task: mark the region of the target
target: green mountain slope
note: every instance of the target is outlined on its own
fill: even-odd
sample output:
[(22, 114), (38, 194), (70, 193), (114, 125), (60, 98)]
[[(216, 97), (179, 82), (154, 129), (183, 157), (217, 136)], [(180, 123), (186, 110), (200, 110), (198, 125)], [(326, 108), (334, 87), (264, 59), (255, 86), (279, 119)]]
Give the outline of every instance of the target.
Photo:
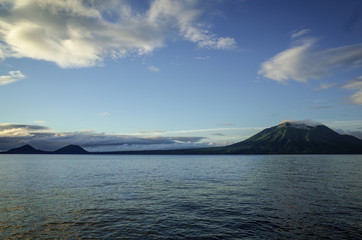
[(339, 153), (343, 154), (362, 153), (362, 140), (348, 135), (341, 135), (323, 125), (310, 126), (305, 124), (297, 124), (289, 122), (286, 122), (279, 125), (264, 130), (244, 141), (228, 146), (224, 147), (225, 153), (242, 154), (334, 154)]

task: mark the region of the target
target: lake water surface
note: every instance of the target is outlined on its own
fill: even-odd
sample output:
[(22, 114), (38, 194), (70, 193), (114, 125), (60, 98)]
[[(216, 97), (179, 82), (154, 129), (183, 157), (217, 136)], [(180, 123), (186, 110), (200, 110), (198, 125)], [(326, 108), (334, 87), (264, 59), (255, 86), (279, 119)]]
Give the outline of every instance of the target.
[(238, 156), (196, 156), (102, 155), (0, 155), (0, 238), (41, 238), (166, 239), (362, 239), (362, 155), (290, 155)]

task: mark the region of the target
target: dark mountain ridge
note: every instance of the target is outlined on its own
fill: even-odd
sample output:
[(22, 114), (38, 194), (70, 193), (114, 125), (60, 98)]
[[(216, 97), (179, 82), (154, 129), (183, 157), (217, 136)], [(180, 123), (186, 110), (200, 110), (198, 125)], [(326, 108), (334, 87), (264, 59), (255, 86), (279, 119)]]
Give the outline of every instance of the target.
[(204, 148), (193, 149), (163, 150), (133, 151), (99, 152), (88, 152), (81, 147), (76, 145), (69, 145), (55, 151), (49, 152), (38, 150), (28, 145), (12, 149), (4, 153), (17, 154), (362, 154), (362, 140), (349, 135), (341, 135), (324, 125), (318, 124), (312, 124), (293, 122), (285, 122), (276, 126), (262, 130), (262, 131), (245, 140), (234, 144), (222, 147)]
[(56, 154), (85, 154), (89, 152), (85, 150), (81, 147), (80, 146), (71, 144), (72, 145), (68, 145), (53, 152)]
[(28, 144), (27, 144), (20, 147), (11, 149), (5, 153), (14, 154), (38, 154), (47, 153), (47, 152), (40, 150), (36, 149), (30, 145)]
[(323, 125), (318, 125), (312, 126), (304, 124), (297, 124), (290, 122), (286, 122), (273, 127), (268, 128), (241, 142), (224, 147), (230, 152), (243, 154), (339, 154), (345, 154), (362, 153), (362, 140), (349, 135), (342, 135)]
[(85, 154), (90, 153), (81, 147), (77, 145), (68, 145), (57, 150), (53, 151), (45, 151), (36, 149), (30, 145), (28, 144), (25, 145), (17, 148), (15, 148), (3, 153), (12, 154)]

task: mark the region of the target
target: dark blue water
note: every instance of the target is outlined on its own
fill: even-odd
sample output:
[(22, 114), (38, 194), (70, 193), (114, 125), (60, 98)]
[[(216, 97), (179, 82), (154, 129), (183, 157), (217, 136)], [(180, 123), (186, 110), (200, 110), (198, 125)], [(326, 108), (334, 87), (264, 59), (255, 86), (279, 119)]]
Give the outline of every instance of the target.
[(362, 155), (348, 155), (228, 156), (134, 156), (18, 155), (0, 155), (0, 238), (64, 238), (143, 239), (362, 239)]

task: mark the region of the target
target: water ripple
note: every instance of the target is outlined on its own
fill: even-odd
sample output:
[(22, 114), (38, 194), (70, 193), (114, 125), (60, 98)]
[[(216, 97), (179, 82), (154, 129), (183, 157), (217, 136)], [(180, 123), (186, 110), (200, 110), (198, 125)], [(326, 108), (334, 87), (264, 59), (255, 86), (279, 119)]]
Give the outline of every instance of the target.
[(77, 239), (81, 238), (112, 239), (116, 238), (125, 239), (362, 239), (362, 172), (355, 169), (362, 169), (362, 156), (190, 156), (100, 156), (56, 156), (39, 156), (30, 163), (26, 156), (0, 155), (0, 169), (7, 174), (0, 175), (0, 238), (56, 238)]

